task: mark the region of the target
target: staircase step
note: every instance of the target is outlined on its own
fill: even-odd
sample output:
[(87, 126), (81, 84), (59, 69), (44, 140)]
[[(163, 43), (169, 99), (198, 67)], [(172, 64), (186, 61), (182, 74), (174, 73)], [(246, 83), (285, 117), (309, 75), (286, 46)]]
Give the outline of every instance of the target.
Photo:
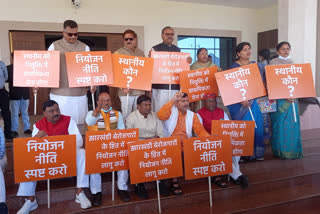
[[(274, 181), (266, 183), (261, 183), (251, 184), (248, 189), (243, 190), (238, 186), (232, 186), (225, 189), (213, 189), (213, 194), (214, 206), (210, 210), (209, 203), (208, 184), (204, 182), (196, 184), (181, 185), (185, 194), (181, 196), (172, 196), (161, 199), (161, 206), (164, 213), (183, 213), (180, 211), (185, 210), (184, 214), (195, 212), (190, 212), (189, 207), (198, 212), (197, 208), (201, 206), (201, 212), (206, 213), (226, 213), (245, 212), (258, 208), (274, 206), (280, 203), (286, 203), (295, 200), (300, 200), (316, 196), (320, 196), (320, 182), (316, 182), (320, 180), (320, 173), (302, 176)], [(50, 213), (88, 213), (92, 214), (101, 213), (133, 213), (137, 214), (148, 213), (157, 213), (157, 204), (156, 191), (149, 191), (150, 200), (141, 200), (131, 193), (132, 201), (125, 203), (121, 202), (118, 198), (113, 202), (106, 195), (103, 200), (103, 204), (99, 207), (83, 210), (72, 200), (51, 204)], [(41, 205), (31, 214), (44, 213), (48, 213), (47, 205)], [(10, 209), (13, 213), (16, 209)]]

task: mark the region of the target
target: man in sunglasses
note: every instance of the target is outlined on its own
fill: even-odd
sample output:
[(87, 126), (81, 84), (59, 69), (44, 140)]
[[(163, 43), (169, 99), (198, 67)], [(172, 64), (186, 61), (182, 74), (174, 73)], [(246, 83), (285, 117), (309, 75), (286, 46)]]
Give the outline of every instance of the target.
[[(90, 51), (89, 47), (85, 44), (78, 40), (78, 25), (75, 21), (71, 20), (66, 20), (63, 25), (63, 38), (52, 43), (48, 49), (49, 51), (53, 50), (60, 51), (60, 81), (59, 88), (51, 88), (50, 93), (50, 99), (56, 101), (59, 105), (61, 112), (61, 114), (69, 116), (75, 121), (81, 134), (84, 125), (85, 117), (88, 111), (87, 88), (85, 87), (70, 88), (68, 83), (67, 64), (66, 66), (65, 52), (79, 52)], [(95, 89), (91, 91), (94, 93)]]
[[(137, 99), (140, 95), (144, 95), (145, 91), (141, 90), (137, 90), (125, 88), (120, 88), (118, 93), (121, 103), (121, 108), (123, 116), (124, 121), (125, 120), (129, 114), (133, 111), (137, 109)], [(124, 46), (116, 51), (115, 50), (114, 54), (118, 54), (132, 56), (136, 56), (143, 57), (145, 56), (143, 51), (138, 48), (137, 47), (137, 35), (133, 30), (127, 29), (123, 34), (123, 40)], [(129, 99), (127, 104), (127, 95), (129, 92)]]
[[(180, 85), (178, 84), (171, 84), (171, 96), (169, 99), (169, 85), (167, 84), (152, 84), (152, 93), (153, 107), (153, 111), (158, 112), (160, 109), (168, 100), (172, 98), (174, 94), (180, 90)], [(149, 52), (149, 58), (151, 55), (151, 51), (155, 51), (176, 52), (180, 52), (180, 48), (179, 48), (173, 44), (174, 38), (175, 33), (173, 28), (169, 26), (167, 26), (162, 29), (162, 31), (161, 35), (163, 42), (159, 44), (152, 47), (152, 48)], [(189, 57), (188, 56), (187, 61), (191, 65), (192, 59), (193, 58)]]

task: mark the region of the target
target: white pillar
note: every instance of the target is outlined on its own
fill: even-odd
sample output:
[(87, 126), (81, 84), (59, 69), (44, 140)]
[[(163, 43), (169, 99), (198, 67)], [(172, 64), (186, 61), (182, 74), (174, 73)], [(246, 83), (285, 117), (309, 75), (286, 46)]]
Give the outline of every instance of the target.
[(316, 65), (316, 55), (317, 27), (317, 0), (278, 0), (279, 36), (279, 42), (283, 41), (287, 41), (291, 44), (292, 48), (292, 58), (295, 63), (311, 63), (314, 77), (315, 81)]

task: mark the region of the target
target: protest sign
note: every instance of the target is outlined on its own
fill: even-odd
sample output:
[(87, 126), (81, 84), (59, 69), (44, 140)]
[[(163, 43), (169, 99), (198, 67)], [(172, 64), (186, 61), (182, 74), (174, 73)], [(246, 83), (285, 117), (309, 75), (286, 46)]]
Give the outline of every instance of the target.
[(180, 72), (190, 70), (190, 64), (189, 64), (186, 59), (191, 56), (190, 55), (189, 53), (171, 52), (164, 52), (160, 51), (162, 52), (151, 52), (151, 56), (154, 60), (153, 74), (152, 79), (152, 83), (157, 84), (180, 84), (179, 75)]
[(74, 87), (95, 86), (102, 85), (113, 84), (113, 76), (111, 51), (93, 51), (91, 52), (65, 52), (66, 58), (69, 87)]
[(189, 180), (199, 178), (220, 175), (227, 174), (232, 172), (232, 151), (230, 141), (230, 137), (228, 136), (218, 135), (220, 136), (216, 136), (202, 137), (192, 138), (184, 140), (184, 155), (185, 179)]
[(129, 168), (128, 161), (128, 155), (127, 144), (130, 142), (137, 141), (139, 134), (139, 129), (124, 129), (120, 130), (100, 131), (86, 131), (86, 174), (92, 174), (104, 172), (109, 172), (113, 171), (126, 170)]
[(251, 64), (220, 72), (215, 73), (216, 78), (217, 82), (222, 98), (223, 102), (225, 106), (256, 98), (261, 97), (266, 95), (266, 93), (258, 67), (256, 63)]
[(76, 156), (76, 135), (61, 135), (59, 136), (53, 136), (41, 138), (14, 138), (14, 163), (15, 183), (34, 181), (52, 179), (75, 176), (77, 175)]
[(274, 65), (266, 66), (266, 76), (268, 88), (268, 95), (270, 99), (296, 98), (309, 97), (316, 97), (312, 72), (310, 63), (306, 64), (302, 64), (280, 65)]
[(166, 138), (159, 138), (134, 142), (128, 144), (129, 159), (130, 173), (130, 179), (132, 184), (141, 183), (151, 181), (166, 179), (170, 178), (179, 177), (183, 175), (181, 155), (181, 148), (179, 138), (175, 137), (170, 137)]
[(218, 87), (214, 75), (217, 71), (217, 67), (212, 67), (208, 68), (200, 69), (188, 71), (184, 71), (180, 73), (180, 85), (181, 91), (188, 94), (189, 100), (190, 102), (194, 102), (200, 100), (202, 100), (204, 95), (207, 93), (215, 93), (217, 96), (219, 93)]
[(230, 136), (232, 148), (232, 155), (235, 156), (252, 156), (253, 154), (254, 143), (255, 123), (254, 121), (244, 121), (224, 120), (213, 120), (212, 122), (211, 135), (216, 136)]
[(122, 88), (145, 90), (150, 91), (151, 89), (152, 74), (153, 64), (153, 59), (148, 58), (144, 57), (131, 56), (114, 54), (112, 55), (113, 59), (114, 80), (114, 84), (111, 86)]
[(18, 87), (38, 87), (57, 88), (59, 87), (60, 65), (60, 55), (59, 51), (14, 51), (14, 61), (13, 86)]

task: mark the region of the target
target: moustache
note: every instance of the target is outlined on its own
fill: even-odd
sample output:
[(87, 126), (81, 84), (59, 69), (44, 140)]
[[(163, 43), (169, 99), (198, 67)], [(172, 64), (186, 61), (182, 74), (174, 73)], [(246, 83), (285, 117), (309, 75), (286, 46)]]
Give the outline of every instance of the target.
[(60, 115), (55, 115), (54, 118), (56, 118), (60, 117)]

